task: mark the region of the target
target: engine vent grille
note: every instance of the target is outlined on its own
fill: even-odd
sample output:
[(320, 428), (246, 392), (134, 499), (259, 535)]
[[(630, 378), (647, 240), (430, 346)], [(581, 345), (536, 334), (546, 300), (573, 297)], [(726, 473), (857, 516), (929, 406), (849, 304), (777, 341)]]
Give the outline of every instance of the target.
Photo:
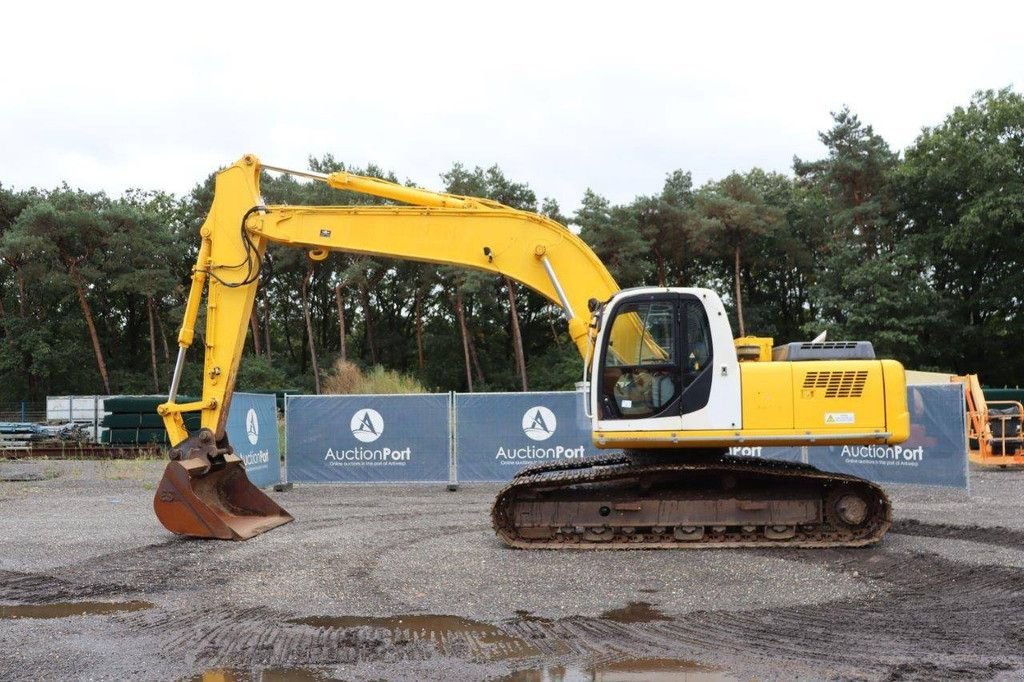
[(861, 397), (868, 375), (867, 371), (861, 370), (859, 371), (811, 371), (806, 374), (803, 385), (803, 389), (825, 389), (825, 398), (856, 398)]
[(868, 360), (876, 358), (870, 341), (830, 341), (828, 342), (793, 342), (774, 347), (772, 351), (772, 360), (777, 361), (847, 360)]
[(804, 342), (799, 344), (802, 350), (842, 350), (855, 349), (857, 346), (857, 342), (847, 341), (842, 341), (840, 342)]

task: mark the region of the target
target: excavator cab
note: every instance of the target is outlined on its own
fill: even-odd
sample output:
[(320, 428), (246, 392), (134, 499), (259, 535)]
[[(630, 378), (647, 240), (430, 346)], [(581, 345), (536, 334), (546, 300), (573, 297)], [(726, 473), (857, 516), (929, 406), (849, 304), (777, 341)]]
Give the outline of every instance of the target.
[[(715, 427), (733, 428), (738, 424), (739, 388), (735, 354), (727, 352), (731, 347), (731, 333), (720, 309), (720, 300), (711, 292), (699, 289), (645, 288), (621, 291), (598, 311), (593, 377), (595, 429), (609, 432), (660, 429), (677, 432), (685, 429)], [(698, 413), (709, 414), (721, 423), (696, 422)]]
[(606, 343), (601, 354), (603, 365), (601, 375), (601, 417), (608, 419), (633, 419), (670, 416), (698, 409), (707, 403), (710, 390), (710, 366), (713, 357), (707, 318), (703, 305), (694, 296), (675, 293), (660, 293), (629, 297), (610, 311), (609, 331), (605, 336)]

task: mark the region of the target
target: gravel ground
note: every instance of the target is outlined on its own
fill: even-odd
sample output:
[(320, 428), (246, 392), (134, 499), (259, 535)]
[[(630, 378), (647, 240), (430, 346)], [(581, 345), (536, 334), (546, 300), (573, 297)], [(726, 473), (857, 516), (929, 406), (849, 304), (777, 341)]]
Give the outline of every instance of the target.
[(495, 539), (487, 516), (497, 485), (465, 486), (453, 494), (440, 486), (300, 486), (274, 497), (296, 517), (296, 522), (244, 543), (188, 540), (167, 534), (152, 514), (151, 500), (162, 462), (59, 462), (1, 463), (0, 482), (0, 671), (3, 679), (191, 679), (211, 670), (230, 679), (467, 679), (550, 680), (601, 679), (1020, 679), (1024, 674), (1024, 521), (1019, 512), (1024, 491), (1024, 471), (973, 471), (971, 494), (930, 488), (890, 487), (897, 523), (879, 547), (859, 550), (553, 552), (508, 550)]

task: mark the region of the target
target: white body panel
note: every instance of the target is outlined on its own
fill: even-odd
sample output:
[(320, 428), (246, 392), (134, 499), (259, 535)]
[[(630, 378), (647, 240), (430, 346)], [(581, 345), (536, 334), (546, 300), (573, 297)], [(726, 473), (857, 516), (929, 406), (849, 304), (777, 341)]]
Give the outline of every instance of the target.
[[(608, 432), (650, 430), (738, 430), (742, 428), (742, 411), (740, 373), (730, 324), (720, 297), (712, 290), (700, 288), (670, 288), (646, 287), (620, 291), (604, 308), (609, 312), (623, 299), (638, 295), (666, 293), (687, 294), (697, 297), (703, 304), (709, 321), (713, 351), (712, 387), (707, 405), (699, 410), (679, 416), (632, 419), (600, 419), (600, 408), (597, 397), (601, 386), (601, 368), (597, 358), (593, 361), (590, 376), (592, 426), (594, 430)], [(603, 322), (594, 348), (601, 349), (609, 327), (607, 317)]]

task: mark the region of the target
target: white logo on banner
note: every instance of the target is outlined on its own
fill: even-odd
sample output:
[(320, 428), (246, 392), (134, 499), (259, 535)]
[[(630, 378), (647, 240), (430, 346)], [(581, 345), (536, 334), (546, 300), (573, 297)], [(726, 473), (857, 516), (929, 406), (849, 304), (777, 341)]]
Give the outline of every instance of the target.
[(245, 427), (248, 441), (254, 445), (258, 442), (259, 432), (259, 426), (257, 414), (254, 409), (250, 408), (246, 415)]
[(350, 425), (351, 430), (354, 437), (363, 442), (374, 442), (382, 435), (384, 427), (383, 419), (379, 412), (370, 408), (364, 408), (356, 412), (352, 418)]
[(847, 446), (842, 446), (841, 456), (855, 462), (876, 463), (890, 465), (917, 466), (925, 460), (925, 452), (922, 445), (915, 448), (907, 448), (900, 445), (890, 446), (871, 445), (865, 446)]
[(528, 409), (524, 414), (522, 420), (522, 427), (525, 434), (534, 441), (544, 441), (551, 437), (554, 433), (557, 427), (557, 420), (553, 412), (545, 406), (536, 406)]

